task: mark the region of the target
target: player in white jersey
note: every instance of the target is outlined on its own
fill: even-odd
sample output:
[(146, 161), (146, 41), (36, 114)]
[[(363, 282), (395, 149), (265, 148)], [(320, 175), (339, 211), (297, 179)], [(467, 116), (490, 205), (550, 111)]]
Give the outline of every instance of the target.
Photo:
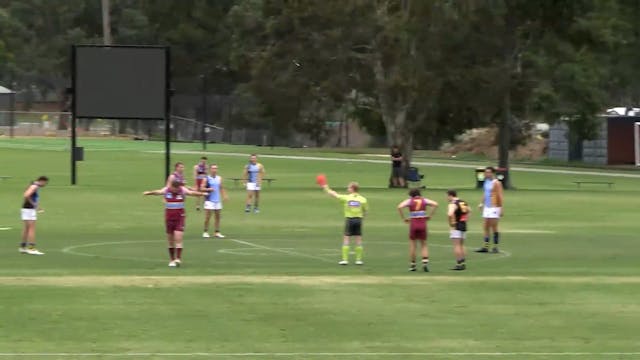
[(265, 170), (263, 165), (257, 162), (257, 157), (255, 153), (250, 156), (249, 164), (245, 165), (243, 177), (247, 191), (247, 197), (245, 211), (248, 214), (251, 210), (251, 204), (253, 198), (254, 206), (254, 213), (259, 213), (259, 198), (262, 180), (265, 174)]
[(209, 228), (210, 219), (213, 212), (214, 215), (214, 235), (217, 239), (226, 237), (220, 233), (220, 217), (223, 206), (223, 201), (229, 200), (223, 185), (222, 177), (217, 174), (218, 168), (217, 164), (212, 164), (209, 169), (210, 173), (207, 177), (203, 186), (203, 191), (206, 191), (210, 193), (205, 197), (204, 207), (205, 211), (205, 217), (203, 238), (210, 238)]

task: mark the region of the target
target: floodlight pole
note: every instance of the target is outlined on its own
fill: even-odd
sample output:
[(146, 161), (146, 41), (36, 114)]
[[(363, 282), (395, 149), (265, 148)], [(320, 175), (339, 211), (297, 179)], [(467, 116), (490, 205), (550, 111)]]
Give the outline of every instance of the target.
[(207, 142), (206, 132), (207, 112), (207, 100), (206, 75), (200, 75), (201, 83), (201, 89), (202, 111), (201, 110), (202, 117), (201, 128), (202, 150), (206, 152)]

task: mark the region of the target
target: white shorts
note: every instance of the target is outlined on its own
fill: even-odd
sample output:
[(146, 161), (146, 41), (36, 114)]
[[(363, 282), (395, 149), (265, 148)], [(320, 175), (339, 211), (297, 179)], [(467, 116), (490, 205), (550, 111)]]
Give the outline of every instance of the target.
[(499, 207), (486, 207), (486, 205), (483, 209), (483, 218), (488, 219), (499, 219), (501, 216), (501, 208)]
[(219, 202), (205, 201), (204, 204), (204, 209), (207, 210), (220, 210), (223, 208), (222, 203), (223, 202)]
[(246, 185), (247, 192), (248, 191), (259, 191), (261, 190), (260, 186), (256, 183), (252, 183), (248, 182)]
[(33, 221), (37, 220), (37, 214), (36, 209), (23, 209), (25, 208), (21, 209), (21, 218), (24, 222), (26, 220)]
[(450, 239), (465, 239), (466, 237), (466, 232), (465, 232), (458, 230), (450, 230)]

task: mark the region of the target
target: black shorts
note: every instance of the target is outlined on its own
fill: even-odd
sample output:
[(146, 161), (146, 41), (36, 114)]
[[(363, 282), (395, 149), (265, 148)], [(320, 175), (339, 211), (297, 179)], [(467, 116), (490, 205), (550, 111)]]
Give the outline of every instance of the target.
[(397, 178), (402, 178), (402, 168), (400, 167), (392, 167), (392, 177)]
[(347, 236), (361, 236), (362, 234), (362, 218), (346, 218), (344, 235)]
[(465, 222), (457, 222), (455, 226), (455, 230), (461, 231), (462, 232), (466, 232), (467, 230), (467, 223)]

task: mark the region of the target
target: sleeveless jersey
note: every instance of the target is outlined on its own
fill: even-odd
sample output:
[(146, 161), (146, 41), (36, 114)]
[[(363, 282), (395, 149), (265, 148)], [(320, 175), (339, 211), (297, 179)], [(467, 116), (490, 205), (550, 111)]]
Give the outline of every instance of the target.
[(454, 214), (454, 223), (450, 224), (453, 229), (462, 231), (466, 231), (466, 224), (468, 220), (469, 215), (469, 208), (467, 203), (464, 200), (458, 199), (452, 202), (456, 207)]
[(420, 225), (426, 225), (426, 217), (427, 199), (421, 197), (419, 198), (412, 198), (408, 205), (410, 213), (409, 213), (411, 221), (411, 226)]
[(197, 179), (202, 179), (206, 178), (206, 164), (199, 163), (196, 166)]
[(186, 183), (183, 175), (178, 173), (179, 172), (173, 172), (174, 180), (175, 180), (179, 181), (181, 186), (185, 186)]
[(484, 206), (487, 207), (496, 207), (497, 205), (497, 193), (494, 189), (494, 185), (495, 179), (485, 179), (483, 187), (484, 189)]
[(33, 185), (37, 186), (36, 190), (31, 194), (30, 198), (31, 202), (30, 201), (26, 199), (25, 198), (23, 204), (22, 208), (27, 209), (32, 209), (36, 208), (32, 205), (31, 201), (32, 202), (37, 206), (39, 199), (39, 186), (36, 182), (32, 182), (29, 186)]
[(256, 183), (258, 179), (258, 175), (260, 171), (261, 167), (262, 166), (258, 163), (254, 164), (250, 163), (246, 166), (246, 168), (248, 175), (248, 182), (251, 183)]
[(220, 189), (221, 180), (220, 176), (214, 176), (216, 177), (208, 176), (207, 177), (207, 188), (215, 189), (213, 190), (215, 191), (210, 192), (208, 196), (206, 198), (207, 201), (210, 201), (216, 203), (220, 202), (221, 198)]
[(167, 218), (184, 216), (184, 208), (185, 194), (181, 187), (176, 193), (169, 187), (164, 195), (165, 209), (165, 213)]

